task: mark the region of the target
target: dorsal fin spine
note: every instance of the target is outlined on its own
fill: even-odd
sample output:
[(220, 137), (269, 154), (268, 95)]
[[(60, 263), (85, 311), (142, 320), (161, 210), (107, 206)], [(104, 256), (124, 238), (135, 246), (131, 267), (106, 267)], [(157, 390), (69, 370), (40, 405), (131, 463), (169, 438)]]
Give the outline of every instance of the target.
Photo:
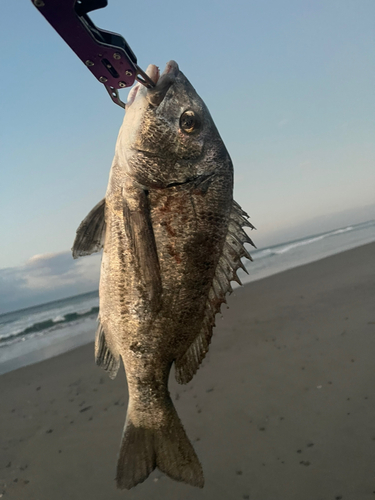
[(221, 294), (223, 302), (227, 302), (225, 297), (226, 291), (223, 285), (219, 279), (215, 276), (214, 278), (214, 282), (219, 289), (222, 295)]
[(225, 259), (230, 275), (230, 279), (231, 281), (235, 281), (240, 285), (242, 285), (242, 283), (236, 273), (236, 269), (233, 268), (232, 265), (227, 256), (224, 252), (222, 255), (223, 260), (224, 259)]
[(242, 245), (244, 244), (242, 243), (248, 243), (252, 245), (253, 246), (255, 246), (251, 239), (247, 234), (246, 232), (241, 229), (241, 230), (236, 232), (235, 229), (231, 223), (229, 227), (228, 233), (234, 238)]
[(251, 256), (244, 246), (244, 242), (255, 246), (251, 239), (243, 228), (245, 226), (255, 229), (253, 225), (247, 220), (248, 216), (234, 200), (233, 202), (232, 209), (228, 217), (228, 223), (227, 234), (222, 248), (222, 252), (218, 260), (206, 303), (205, 311), (200, 330), (198, 334), (183, 356), (175, 360), (176, 372), (176, 378), (179, 383), (185, 383), (189, 382), (196, 372), (205, 356), (208, 350), (212, 335), (212, 330), (215, 325), (215, 316), (220, 310), (222, 303), (226, 303), (225, 295), (233, 291), (230, 281), (235, 281), (239, 284), (242, 284), (236, 272), (240, 267), (246, 272), (248, 271), (241, 260), (242, 257), (252, 260)]

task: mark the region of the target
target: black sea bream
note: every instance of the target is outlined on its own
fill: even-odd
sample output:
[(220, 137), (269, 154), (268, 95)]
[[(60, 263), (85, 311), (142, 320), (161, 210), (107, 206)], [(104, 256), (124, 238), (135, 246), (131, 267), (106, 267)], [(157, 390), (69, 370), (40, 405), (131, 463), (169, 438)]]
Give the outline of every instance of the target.
[(231, 288), (230, 280), (239, 281), (235, 271), (242, 266), (241, 257), (250, 257), (243, 244), (252, 243), (242, 226), (254, 227), (247, 221), (247, 215), (233, 199), (233, 171), (232, 162), (207, 108), (175, 62), (171, 60), (161, 77), (155, 65), (148, 67), (148, 74), (157, 85), (149, 90), (139, 84), (130, 92), (123, 124), (119, 133), (106, 196), (89, 214), (79, 227), (73, 249), (74, 258), (103, 249), (99, 292), (100, 296), (99, 324), (95, 348), (96, 362), (115, 377), (122, 359), (126, 373), (129, 392), (129, 402), (117, 470), (117, 486), (128, 489), (145, 480), (156, 467), (173, 479), (203, 488), (204, 479), (201, 465), (177, 415), (168, 390), (168, 378), (173, 363), (177, 381), (184, 385), (192, 379), (208, 350), (216, 315)]

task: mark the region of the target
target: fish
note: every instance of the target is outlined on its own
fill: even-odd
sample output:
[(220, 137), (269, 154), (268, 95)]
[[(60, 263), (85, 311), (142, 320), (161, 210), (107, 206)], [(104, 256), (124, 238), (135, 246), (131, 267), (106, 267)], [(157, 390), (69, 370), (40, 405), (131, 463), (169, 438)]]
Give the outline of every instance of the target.
[(129, 93), (124, 119), (118, 135), (105, 198), (94, 207), (79, 226), (72, 250), (74, 259), (103, 249), (99, 289), (100, 306), (95, 344), (95, 361), (114, 379), (122, 361), (125, 369), (129, 394), (129, 400), (118, 460), (116, 479), (118, 489), (129, 489), (144, 481), (156, 467), (172, 479), (202, 488), (204, 481), (202, 466), (177, 414), (168, 389), (168, 378), (173, 364), (177, 383), (186, 384), (192, 379), (209, 349), (216, 316), (232, 289), (231, 281), (241, 283), (236, 272), (239, 268), (246, 269), (240, 258), (252, 259), (244, 243), (255, 246), (244, 228), (254, 229), (249, 217), (233, 199), (233, 167), (231, 159), (206, 106), (175, 61), (170, 61), (161, 75), (155, 64), (148, 67), (147, 74), (156, 83), (152, 89), (137, 84)]

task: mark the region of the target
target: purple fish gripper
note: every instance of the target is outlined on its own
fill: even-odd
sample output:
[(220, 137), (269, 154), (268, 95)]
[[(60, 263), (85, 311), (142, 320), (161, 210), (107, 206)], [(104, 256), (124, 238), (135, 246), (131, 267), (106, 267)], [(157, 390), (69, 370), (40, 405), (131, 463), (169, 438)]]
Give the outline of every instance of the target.
[(104, 84), (112, 100), (121, 107), (126, 107), (119, 97), (118, 89), (132, 86), (136, 79), (149, 88), (155, 85), (150, 79), (137, 65), (137, 59), (130, 47), (121, 35), (97, 28), (88, 16), (87, 12), (107, 6), (107, 0), (31, 0), (40, 12), (71, 48), (91, 72), (99, 82)]

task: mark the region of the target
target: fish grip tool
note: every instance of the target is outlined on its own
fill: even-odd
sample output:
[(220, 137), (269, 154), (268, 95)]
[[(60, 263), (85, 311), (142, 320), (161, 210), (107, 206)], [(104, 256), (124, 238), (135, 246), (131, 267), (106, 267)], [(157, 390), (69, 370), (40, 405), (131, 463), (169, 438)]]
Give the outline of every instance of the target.
[(99, 82), (104, 85), (113, 102), (124, 108), (125, 104), (120, 99), (118, 89), (133, 86), (135, 79), (148, 88), (155, 87), (154, 83), (148, 76), (137, 64), (137, 58), (124, 38), (118, 34), (98, 28), (87, 14), (92, 11), (106, 7), (109, 0), (31, 0), (34, 5), (76, 54)]

